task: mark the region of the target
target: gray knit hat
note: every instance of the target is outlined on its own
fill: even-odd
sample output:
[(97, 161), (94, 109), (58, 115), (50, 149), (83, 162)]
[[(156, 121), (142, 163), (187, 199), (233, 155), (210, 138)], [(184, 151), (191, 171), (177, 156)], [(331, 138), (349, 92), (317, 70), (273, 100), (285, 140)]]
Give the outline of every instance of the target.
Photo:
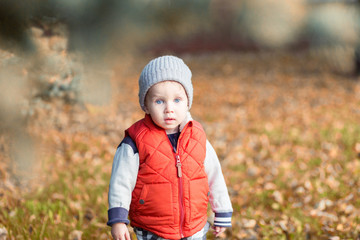
[(144, 68), (140, 76), (139, 81), (139, 102), (141, 107), (145, 112), (145, 98), (148, 91), (150, 87), (160, 82), (170, 80), (178, 82), (183, 86), (187, 95), (188, 99), (189, 110), (191, 108), (193, 96), (193, 88), (191, 80), (192, 74), (188, 66), (184, 63), (182, 59), (174, 56), (161, 56), (150, 61)]

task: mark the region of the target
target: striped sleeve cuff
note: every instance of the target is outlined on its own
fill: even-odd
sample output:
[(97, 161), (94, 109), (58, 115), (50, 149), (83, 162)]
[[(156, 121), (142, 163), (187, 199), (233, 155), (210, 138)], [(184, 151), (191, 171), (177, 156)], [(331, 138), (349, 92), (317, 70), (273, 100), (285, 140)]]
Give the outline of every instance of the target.
[(214, 224), (214, 226), (225, 227), (230, 227), (232, 226), (231, 223), (232, 212), (227, 212), (225, 213), (215, 213)]
[(122, 223), (129, 224), (129, 220), (127, 219), (128, 215), (128, 210), (124, 209), (126, 208), (119, 207), (115, 207), (108, 210), (108, 220), (107, 224), (108, 226), (112, 226), (115, 223)]

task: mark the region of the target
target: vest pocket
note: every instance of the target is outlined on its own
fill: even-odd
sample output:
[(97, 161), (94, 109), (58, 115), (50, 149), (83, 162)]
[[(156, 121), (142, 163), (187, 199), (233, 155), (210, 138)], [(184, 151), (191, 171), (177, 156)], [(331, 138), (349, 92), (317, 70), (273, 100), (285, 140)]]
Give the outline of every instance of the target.
[(172, 198), (172, 191), (170, 183), (159, 183), (155, 184), (145, 184), (142, 189), (140, 196), (135, 203), (136, 207), (135, 211), (138, 216), (139, 221), (146, 225), (170, 224), (174, 223), (173, 209)]
[(207, 178), (202, 178), (200, 179), (191, 180), (190, 183), (190, 222), (197, 221), (207, 216), (207, 209), (209, 197), (209, 189), (208, 182)]

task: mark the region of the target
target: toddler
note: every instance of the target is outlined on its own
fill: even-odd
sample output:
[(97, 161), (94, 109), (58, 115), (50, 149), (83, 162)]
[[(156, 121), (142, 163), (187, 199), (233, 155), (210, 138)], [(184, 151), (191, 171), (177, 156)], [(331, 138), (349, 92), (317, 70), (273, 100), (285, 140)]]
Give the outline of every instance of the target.
[(131, 240), (127, 226), (130, 222), (139, 240), (174, 239), (199, 240), (206, 239), (206, 234), (211, 224), (207, 222), (207, 207), (209, 202), (215, 215), (213, 228), (216, 236), (222, 233), (227, 227), (231, 227), (232, 206), (217, 155), (209, 142), (201, 125), (192, 119), (189, 112), (193, 99), (192, 75), (190, 70), (183, 60), (174, 56), (163, 56), (152, 60), (144, 68), (139, 79), (139, 103), (145, 113), (145, 117), (135, 123), (125, 131), (125, 136), (117, 149), (114, 158), (109, 189), (109, 196), (108, 225), (112, 227), (111, 233), (115, 240)]

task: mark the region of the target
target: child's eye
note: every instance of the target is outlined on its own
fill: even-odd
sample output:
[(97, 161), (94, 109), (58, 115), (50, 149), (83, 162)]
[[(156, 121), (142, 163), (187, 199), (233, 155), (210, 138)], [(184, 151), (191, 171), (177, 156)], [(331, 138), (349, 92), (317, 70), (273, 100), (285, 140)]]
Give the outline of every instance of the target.
[(180, 98), (176, 98), (174, 101), (176, 103), (178, 103), (182, 100)]
[(158, 104), (162, 104), (163, 102), (163, 100), (156, 100), (155, 103)]

